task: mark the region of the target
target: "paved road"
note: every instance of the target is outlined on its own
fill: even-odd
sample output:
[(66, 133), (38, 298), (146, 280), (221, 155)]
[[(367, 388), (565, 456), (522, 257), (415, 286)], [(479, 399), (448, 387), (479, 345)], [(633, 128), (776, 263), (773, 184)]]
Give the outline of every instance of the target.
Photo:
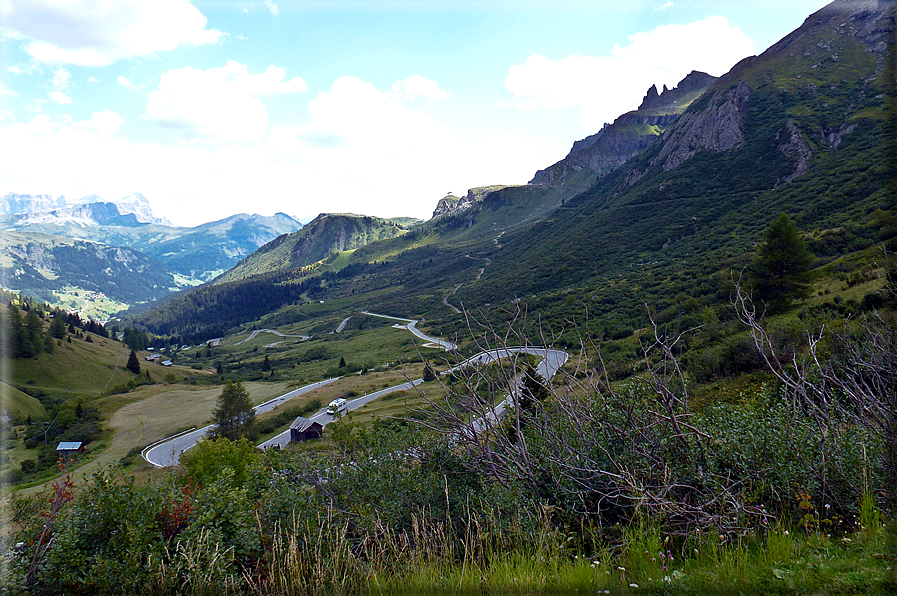
[(351, 318), (351, 316), (349, 316), (344, 319), (339, 325), (336, 330), (335, 333), (341, 333), (344, 329)]
[(285, 337), (283, 338), (292, 337), (299, 338), (303, 340), (310, 339), (310, 336), (300, 335), (294, 335), (284, 334), (276, 330), (268, 329), (261, 329), (252, 331), (249, 337), (234, 344), (234, 346), (240, 345), (253, 339), (259, 334), (265, 332), (271, 333), (280, 337)]
[(409, 319), (379, 314), (373, 313), (366, 311), (362, 311), (362, 314), (391, 320), (404, 321), (406, 325), (396, 325), (397, 328), (405, 328), (416, 336), (428, 342), (424, 347), (439, 347), (446, 351), (452, 351), (456, 349), (457, 345), (451, 342), (432, 337), (425, 334), (415, 327), (419, 320)]
[[(467, 366), (479, 365), (509, 357), (513, 353), (524, 353), (543, 358), (536, 367), (536, 372), (546, 380), (550, 380), (569, 358), (568, 353), (558, 350), (535, 347), (511, 347), (501, 349), (489, 350), (478, 355), (442, 374), (446, 374)], [(478, 434), (501, 419), (508, 407), (512, 405), (516, 399), (519, 390), (515, 379), (515, 382), (508, 395), (483, 417), (475, 420), (459, 431), (462, 435), (470, 436), (474, 434)]]
[[(348, 411), (353, 411), (363, 406), (369, 402), (394, 392), (410, 389), (422, 383), (424, 379), (420, 378), (374, 392), (349, 401), (347, 405)], [(263, 449), (267, 449), (276, 446), (283, 448), (290, 442), (290, 435), (289, 429), (288, 429), (258, 446)], [(326, 413), (326, 408), (324, 408), (308, 419), (320, 423), (323, 427), (335, 420), (335, 417)]]
[[(551, 378), (569, 357), (565, 352), (532, 347), (513, 347), (505, 349), (498, 349), (483, 352), (439, 374), (446, 375), (469, 366), (477, 366), (499, 361), (510, 356), (515, 353), (525, 353), (537, 356), (542, 356), (543, 360), (537, 365), (536, 371), (547, 380)], [(419, 378), (373, 392), (349, 401), (347, 405), (348, 411), (353, 411), (376, 399), (395, 392), (408, 390), (422, 383), (423, 379)], [(290, 434), (288, 429), (258, 446), (263, 449), (267, 449), (276, 446), (283, 448), (290, 442)], [(333, 416), (327, 414), (325, 407), (309, 419), (325, 426), (335, 420)], [(493, 422), (502, 416), (506, 407), (510, 402), (510, 395), (493, 409), (489, 422)], [(486, 422), (474, 421), (475, 432), (479, 432), (486, 426)]]
[[(153, 446), (142, 453), (145, 460), (157, 467), (167, 467), (177, 465), (181, 454), (207, 435), (212, 430), (212, 424), (200, 429), (171, 438)], [(338, 378), (332, 378), (310, 384), (281, 395), (255, 407), (256, 415), (269, 411), (291, 399), (333, 382)]]

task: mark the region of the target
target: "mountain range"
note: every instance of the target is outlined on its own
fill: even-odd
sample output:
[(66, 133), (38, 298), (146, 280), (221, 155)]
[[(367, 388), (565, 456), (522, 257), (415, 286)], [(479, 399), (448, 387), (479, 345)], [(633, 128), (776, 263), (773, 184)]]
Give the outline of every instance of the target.
[[(665, 321), (699, 325), (701, 316), (720, 316), (728, 310), (732, 273), (748, 266), (769, 222), (785, 210), (795, 220), (817, 257), (818, 275), (871, 280), (875, 247), (885, 233), (872, 213), (891, 211), (887, 182), (893, 179), (893, 134), (888, 135), (888, 98), (894, 96), (887, 49), (894, 45), (893, 0), (835, 1), (759, 56), (744, 59), (719, 79), (694, 71), (673, 89), (649, 89), (640, 107), (574, 145), (567, 157), (537, 173), (529, 185), (481, 187), (460, 198), (450, 194), (439, 202), (431, 220), (416, 225), (406, 233), (363, 245), (330, 262), (289, 269), (284, 257), (228, 277), (227, 285), (193, 292), (214, 292), (216, 302), (232, 300), (227, 321), (206, 311), (197, 325), (201, 298), (174, 304), (136, 320), (155, 332), (212, 329), (218, 334), (247, 320), (237, 316), (244, 285), (291, 284), (304, 292), (270, 295), (267, 312), (295, 309), (310, 288), (316, 297), (354, 297), (352, 303), (413, 318), (428, 317), (432, 329), (457, 329), (457, 307), (486, 308), (497, 320), (521, 307), (558, 323), (588, 311), (589, 328), (618, 335), (644, 325), (647, 304)], [(276, 253), (279, 247), (268, 245), (243, 263), (262, 263), (264, 253)]]
[[(868, 257), (856, 257), (877, 244), (885, 233), (871, 214), (891, 210), (886, 186), (894, 171), (887, 99), (893, 96), (887, 49), (893, 46), (893, 0), (834, 1), (760, 56), (746, 58), (719, 79), (694, 70), (673, 89), (650, 87), (639, 107), (575, 143), (565, 158), (537, 172), (526, 186), (490, 185), (442, 198), (427, 222), (389, 220), (346, 214), (323, 214), (304, 227), (284, 213), (269, 218), (241, 215), (186, 230), (146, 221), (152, 213), (95, 200), (61, 206), (59, 199), (7, 195), (5, 226), (27, 234), (55, 231), (58, 235), (137, 250), (163, 265), (174, 281), (168, 288), (211, 282), (133, 320), (156, 332), (220, 333), (248, 321), (239, 315), (241, 301), (253, 296), (253, 313), (293, 308), (307, 296), (355, 296), (367, 306), (447, 325), (460, 305), (510, 309), (524, 306), (559, 321), (586, 306), (597, 328), (626, 330), (643, 324), (646, 302), (668, 317), (693, 322), (701, 308), (714, 307), (725, 297), (732, 272), (748, 264), (768, 222), (784, 210), (797, 221), (823, 267), (868, 271)], [(198, 312), (214, 296), (214, 304), (229, 304), (227, 317)], [(24, 269), (19, 250), (10, 270)]]
[[(175, 227), (165, 219), (154, 216), (149, 199), (137, 193), (116, 201), (105, 201), (93, 194), (75, 201), (43, 195), (25, 195), (9, 193), (0, 199), (0, 225), (4, 230), (0, 247), (4, 286), (52, 303), (74, 308), (88, 308), (87, 313), (103, 318), (131, 305), (158, 299), (172, 292), (211, 280), (272, 239), (303, 227), (296, 218), (280, 213), (270, 216), (240, 214), (194, 227)], [(104, 308), (96, 300), (87, 301), (84, 296), (98, 292), (104, 294)], [(75, 246), (79, 249), (77, 261), (72, 261)], [(110, 274), (118, 282), (109, 284)]]

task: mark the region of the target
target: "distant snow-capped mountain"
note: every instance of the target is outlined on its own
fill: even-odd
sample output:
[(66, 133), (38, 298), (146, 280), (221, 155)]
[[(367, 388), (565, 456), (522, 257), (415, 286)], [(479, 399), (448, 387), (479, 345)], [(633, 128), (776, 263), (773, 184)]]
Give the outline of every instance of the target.
[[(47, 194), (36, 195), (8, 193), (0, 199), (0, 216), (24, 216), (16, 219), (21, 225), (57, 222), (61, 224), (69, 222), (81, 225), (91, 225), (111, 223), (94, 219), (94, 215), (106, 218), (133, 215), (134, 224), (149, 223), (171, 226), (171, 222), (163, 217), (157, 217), (153, 215), (150, 201), (141, 193), (133, 193), (123, 198), (109, 201), (93, 194), (76, 199), (70, 199), (62, 195), (55, 198)], [(127, 225), (127, 219), (114, 222), (120, 225)], [(115, 207), (117, 212), (111, 214), (110, 205)], [(83, 208), (92, 205), (101, 206), (94, 208)]]

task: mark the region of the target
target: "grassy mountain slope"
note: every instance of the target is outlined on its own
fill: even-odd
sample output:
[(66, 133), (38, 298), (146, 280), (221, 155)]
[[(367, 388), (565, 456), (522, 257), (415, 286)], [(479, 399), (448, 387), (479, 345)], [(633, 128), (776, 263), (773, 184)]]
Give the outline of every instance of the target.
[(378, 240), (395, 237), (406, 233), (407, 229), (395, 222), (371, 216), (360, 216), (352, 214), (322, 214), (310, 222), (300, 230), (291, 234), (281, 236), (265, 245), (217, 279), (215, 283), (222, 283), (240, 280), (262, 273), (269, 273), (303, 267), (317, 262), (337, 252), (352, 250)]
[[(341, 258), (338, 276), (324, 264), (288, 273), (289, 251), (269, 250), (279, 257), (252, 256), (255, 291), (236, 283), (228, 288), (230, 303), (253, 302), (253, 313), (270, 312), (284, 305), (325, 298), (335, 306), (388, 309), (390, 313), (429, 318), (433, 328), (458, 326), (451, 304), (472, 308), (513, 309), (516, 302), (559, 323), (588, 308), (598, 330), (610, 324), (626, 330), (645, 324), (645, 304), (693, 323), (706, 305), (727, 306), (731, 273), (749, 264), (767, 223), (786, 210), (811, 242), (822, 276), (874, 276), (874, 244), (881, 238), (872, 214), (885, 205), (889, 168), (883, 71), (890, 30), (884, 12), (893, 2), (879, 3), (884, 9), (870, 12), (850, 2), (838, 2), (810, 17), (803, 26), (759, 57), (744, 60), (697, 98), (687, 97), (688, 107), (647, 150), (601, 178), (592, 188), (570, 199), (566, 185), (511, 187), (492, 192), (466, 209), (448, 213), (418, 225), (408, 234), (368, 244)], [(202, 313), (203, 301), (196, 297), (192, 307), (169, 312), (166, 325), (151, 328), (200, 328), (214, 318), (226, 324), (224, 311), (233, 319), (242, 307)], [(271, 300), (260, 305), (258, 283), (264, 281)], [(257, 315), (245, 311), (240, 321)]]
[[(609, 312), (625, 301), (627, 311), (644, 310), (644, 300), (673, 303), (678, 292), (714, 294), (724, 285), (728, 269), (744, 267), (768, 222), (784, 210), (797, 219), (800, 229), (820, 239), (813, 247), (821, 258), (873, 245), (878, 237), (871, 214), (883, 205), (889, 173), (885, 130), (881, 41), (886, 34), (863, 35), (887, 26), (880, 13), (869, 15), (853, 11), (850, 3), (837, 3), (809, 18), (804, 26), (761, 56), (744, 61), (721, 79), (686, 111), (649, 150), (527, 232), (508, 235), (486, 278), (462, 288), (460, 294), (471, 303), (500, 300), (512, 286), (521, 294), (575, 287), (597, 289), (588, 303), (599, 311)], [(645, 295), (645, 284), (658, 284), (665, 278), (669, 283)]]
[(46, 410), (43, 404), (37, 399), (27, 394), (4, 382), (0, 381), (0, 395), (2, 395), (2, 413), (16, 420), (24, 420), (30, 416), (34, 421), (43, 420), (46, 418)]

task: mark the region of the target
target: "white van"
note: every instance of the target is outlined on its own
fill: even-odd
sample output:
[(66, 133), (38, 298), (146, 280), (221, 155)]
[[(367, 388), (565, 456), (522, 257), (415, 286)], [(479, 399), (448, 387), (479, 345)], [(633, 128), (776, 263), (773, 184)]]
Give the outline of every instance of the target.
[(348, 401), (343, 398), (337, 398), (329, 403), (326, 413), (330, 415), (335, 415), (338, 413), (342, 413), (346, 411), (348, 407)]

